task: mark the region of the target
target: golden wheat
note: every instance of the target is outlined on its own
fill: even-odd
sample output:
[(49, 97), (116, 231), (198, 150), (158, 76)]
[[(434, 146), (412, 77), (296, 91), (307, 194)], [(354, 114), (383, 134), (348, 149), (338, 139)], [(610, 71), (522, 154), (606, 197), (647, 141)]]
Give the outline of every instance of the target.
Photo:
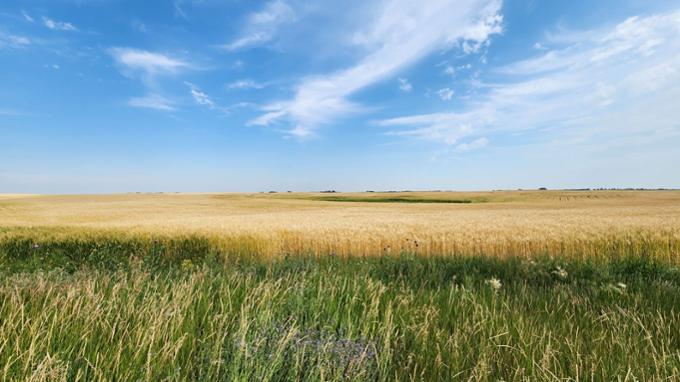
[(450, 192), (333, 194), (342, 197), (404, 197), (426, 199), (470, 199), (482, 202), (465, 204), (340, 202), (313, 200), (325, 194), (140, 194), (7, 197), (0, 200), (0, 235), (11, 235), (18, 229), (66, 237), (107, 232), (132, 235), (200, 235), (209, 237), (217, 246), (245, 245), (256, 253), (270, 255), (297, 253), (352, 255), (392, 254), (405, 251), (428, 255), (454, 254), (527, 255), (543, 253), (576, 255), (586, 257), (611, 252), (645, 252), (652, 248), (665, 258), (676, 260), (680, 239), (680, 191), (516, 191), (465, 193)]

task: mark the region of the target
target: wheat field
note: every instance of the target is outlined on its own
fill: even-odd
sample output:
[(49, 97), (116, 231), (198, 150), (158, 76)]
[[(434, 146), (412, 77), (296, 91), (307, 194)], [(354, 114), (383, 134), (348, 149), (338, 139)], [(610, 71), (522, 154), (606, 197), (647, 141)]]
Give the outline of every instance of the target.
[[(30, 229), (32, 235), (75, 235), (111, 232), (128, 235), (198, 235), (207, 237), (218, 247), (226, 247), (235, 241), (248, 241), (255, 252), (268, 256), (292, 253), (309, 253), (321, 255), (380, 255), (409, 252), (425, 255), (478, 254), (501, 256), (513, 255), (524, 256), (546, 253), (557, 255), (588, 257), (614, 252), (636, 253), (644, 251), (671, 261), (675, 261), (680, 237), (680, 191), (500, 191), (471, 193), (451, 192), (405, 193), (307, 194), (290, 193), (276, 194), (145, 194), (34, 196), (7, 195), (0, 199), (0, 226), (4, 237)], [(386, 198), (411, 200), (466, 201), (466, 203), (442, 203), (366, 202), (372, 198), (378, 201)], [(329, 198), (345, 198), (349, 201), (323, 200)]]

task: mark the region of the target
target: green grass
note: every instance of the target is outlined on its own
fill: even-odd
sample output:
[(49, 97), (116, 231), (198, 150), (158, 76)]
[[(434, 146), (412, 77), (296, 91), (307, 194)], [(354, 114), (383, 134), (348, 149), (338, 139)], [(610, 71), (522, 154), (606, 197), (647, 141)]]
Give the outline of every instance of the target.
[[(297, 255), (268, 260), (238, 256), (218, 256), (198, 237), (161, 240), (79, 241), (35, 247), (33, 242), (18, 242), (0, 247), (0, 378), (4, 380), (268, 380), (273, 381), (292, 380), (556, 380), (565, 378), (595, 380), (680, 378), (680, 269), (642, 256), (595, 261), (561, 260), (549, 257), (500, 259), (481, 256), (424, 258), (414, 255), (346, 259)], [(491, 279), (501, 281), (500, 289), (493, 289)]]
[(641, 256), (591, 261), (559, 259), (548, 256), (500, 259), (482, 256), (424, 257), (406, 254), (389, 257), (346, 258), (291, 255), (269, 260), (246, 256), (247, 244), (242, 253), (218, 253), (199, 237), (147, 239), (133, 238), (106, 241), (78, 240), (38, 244), (28, 239), (9, 241), (0, 246), (0, 380), (223, 380), (232, 381), (345, 380), (368, 381), (419, 380), (435, 381), (468, 380), (656, 380), (680, 378), (680, 271), (676, 266)]

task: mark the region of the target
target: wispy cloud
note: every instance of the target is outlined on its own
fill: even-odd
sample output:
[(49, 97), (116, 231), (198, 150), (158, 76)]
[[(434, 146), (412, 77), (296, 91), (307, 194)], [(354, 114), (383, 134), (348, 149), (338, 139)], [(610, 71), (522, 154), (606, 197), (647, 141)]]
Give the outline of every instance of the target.
[(215, 108), (215, 104), (212, 99), (195, 85), (189, 82), (184, 83), (190, 88), (190, 93), (197, 104), (208, 107), (208, 108), (213, 109)]
[(31, 45), (31, 41), (28, 37), (13, 35), (5, 35), (0, 30), (0, 49), (5, 48), (23, 48)]
[(119, 64), (129, 69), (138, 70), (151, 75), (167, 73), (175, 73), (179, 71), (191, 67), (188, 63), (182, 60), (158, 53), (131, 48), (112, 48), (108, 51)]
[(26, 11), (22, 10), (21, 13), (25, 20), (33, 24), (34, 20)]
[(241, 79), (228, 84), (225, 86), (229, 89), (263, 89), (269, 85), (265, 83), (259, 83), (254, 81), (250, 79)]
[(42, 17), (43, 22), (46, 27), (52, 30), (69, 31), (76, 31), (77, 29), (74, 25), (68, 22), (56, 21), (47, 17)]
[(161, 111), (176, 111), (175, 104), (160, 94), (159, 77), (164, 76), (177, 74), (192, 67), (188, 62), (168, 55), (139, 49), (118, 47), (107, 50), (120, 67), (123, 73), (133, 78), (139, 78), (147, 90), (147, 95), (143, 97), (136, 97), (132, 98), (128, 101), (128, 105), (134, 107), (155, 109)]
[(175, 16), (183, 19), (188, 20), (189, 18), (185, 11), (183, 10), (182, 5), (182, 0), (175, 0), (173, 3), (174, 10), (175, 12)]
[(467, 143), (462, 143), (457, 145), (456, 148), (457, 151), (462, 152), (470, 151), (482, 148), (488, 145), (489, 141), (486, 137), (482, 137)]
[(227, 51), (233, 51), (260, 45), (272, 40), (275, 36), (277, 31), (281, 25), (292, 22), (295, 18), (295, 14), (292, 8), (285, 2), (281, 0), (275, 0), (267, 3), (261, 11), (251, 14), (248, 19), (242, 35), (231, 42), (220, 46)]
[(176, 111), (173, 102), (162, 96), (154, 93), (151, 93), (143, 97), (133, 97), (128, 100), (128, 105), (133, 107), (140, 108), (144, 108), (157, 110), (164, 111)]
[(447, 144), (456, 144), (460, 139), (470, 135), (475, 131), (471, 121), (476, 121), (481, 124), (485, 122), (491, 124), (490, 116), (482, 109), (478, 109), (467, 112), (455, 113), (438, 113), (408, 116), (388, 119), (377, 122), (381, 126), (399, 127), (407, 129), (390, 132), (395, 135), (425, 139), (437, 141), (441, 141)]
[(436, 92), (440, 99), (444, 101), (449, 101), (453, 98), (454, 92), (453, 90), (447, 87), (448, 88), (444, 88), (440, 89)]
[(320, 125), (332, 122), (346, 115), (365, 109), (347, 98), (354, 93), (387, 78), (392, 77), (405, 67), (414, 63), (433, 51), (462, 45), (477, 46), (485, 43), (491, 35), (501, 32), (500, 0), (470, 0), (462, 3), (454, 0), (431, 0), (426, 6), (406, 0), (390, 0), (380, 6), (368, 29), (356, 32), (354, 41), (370, 51), (354, 65), (338, 72), (306, 78), (299, 83), (292, 99), (267, 105), (264, 115), (252, 120), (251, 124), (267, 125), (284, 119), (295, 127), (289, 133), (302, 137), (311, 135)]
[(680, 95), (680, 11), (644, 17), (633, 17), (608, 30), (577, 32), (570, 36), (564, 36), (565, 43), (553, 48), (528, 59), (516, 62), (495, 70), (494, 82), (478, 82), (460, 111), (449, 111), (431, 114), (414, 115), (382, 120), (379, 125), (393, 127), (392, 134), (456, 144), (462, 139), (497, 133), (524, 131), (551, 132), (565, 142), (587, 142), (623, 134), (674, 131), (680, 116), (677, 101)]
[(399, 89), (404, 92), (410, 92), (413, 88), (412, 84), (405, 78), (398, 78), (399, 85)]

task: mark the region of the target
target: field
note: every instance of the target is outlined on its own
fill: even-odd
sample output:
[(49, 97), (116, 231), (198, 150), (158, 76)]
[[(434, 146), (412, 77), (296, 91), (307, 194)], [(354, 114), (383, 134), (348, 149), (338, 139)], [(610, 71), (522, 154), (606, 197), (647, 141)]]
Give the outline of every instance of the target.
[(680, 191), (499, 191), (495, 192), (316, 193), (52, 195), (0, 195), (0, 380), (372, 380), (680, 380)]

